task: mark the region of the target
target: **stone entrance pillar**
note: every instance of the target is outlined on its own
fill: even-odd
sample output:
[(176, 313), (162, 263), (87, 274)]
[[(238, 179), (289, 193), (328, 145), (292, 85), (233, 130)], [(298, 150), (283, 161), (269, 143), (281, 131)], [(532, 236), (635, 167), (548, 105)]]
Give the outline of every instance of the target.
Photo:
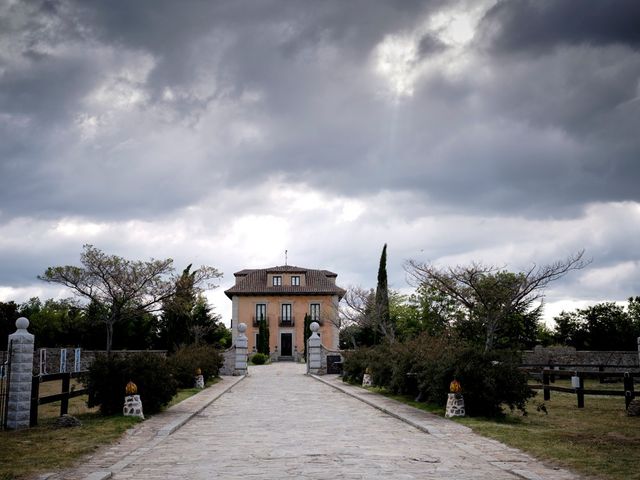
[(34, 336), (27, 331), (29, 322), (27, 318), (21, 317), (16, 322), (17, 331), (8, 337), (11, 354), (10, 363), (9, 394), (7, 408), (7, 428), (12, 429), (28, 428), (30, 424), (30, 403), (32, 380), (34, 343)]
[(235, 364), (234, 375), (246, 375), (247, 373), (248, 340), (245, 334), (247, 328), (245, 323), (239, 323), (237, 329), (238, 333), (235, 344)]
[(318, 322), (312, 322), (310, 326), (312, 333), (307, 342), (307, 373), (314, 374), (322, 374), (321, 355), (321, 340), (318, 334), (319, 326)]

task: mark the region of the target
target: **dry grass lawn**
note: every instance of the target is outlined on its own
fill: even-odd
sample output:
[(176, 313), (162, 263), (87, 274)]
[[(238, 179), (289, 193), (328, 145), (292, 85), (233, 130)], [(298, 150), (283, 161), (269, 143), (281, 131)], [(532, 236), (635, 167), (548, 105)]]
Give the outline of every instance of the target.
[[(542, 391), (528, 403), (528, 413), (525, 417), (519, 412), (508, 413), (506, 417), (501, 419), (469, 418), (455, 419), (460, 423), (467, 425), (476, 432), (527, 452), (538, 458), (569, 468), (584, 475), (607, 480), (640, 480), (640, 417), (627, 417), (623, 397), (585, 396), (585, 408), (578, 410), (575, 394), (551, 392), (551, 400), (544, 402)], [(388, 395), (416, 407), (444, 416), (444, 409), (414, 402), (410, 399), (392, 395)], [(584, 388), (622, 390), (622, 383), (600, 384), (596, 381), (587, 381)], [(569, 380), (557, 380), (555, 385), (569, 387)], [(547, 413), (538, 409), (543, 404)]]
[[(60, 402), (53, 403), (39, 406), (38, 426), (30, 429), (18, 431), (0, 431), (0, 480), (8, 480), (34, 478), (39, 474), (62, 469), (71, 465), (82, 456), (93, 451), (102, 445), (115, 441), (129, 428), (140, 421), (136, 418), (119, 416), (102, 417), (98, 412), (98, 408), (89, 409), (86, 405), (87, 397), (82, 396), (70, 399), (68, 413), (80, 419), (84, 425), (76, 428), (55, 428), (54, 423), (60, 412)], [(61, 389), (61, 381), (40, 384), (40, 397), (60, 393)], [(172, 401), (170, 406), (200, 391), (199, 389), (188, 389), (179, 391)], [(219, 380), (215, 379), (207, 383), (207, 387)], [(77, 384), (77, 388), (82, 388)]]

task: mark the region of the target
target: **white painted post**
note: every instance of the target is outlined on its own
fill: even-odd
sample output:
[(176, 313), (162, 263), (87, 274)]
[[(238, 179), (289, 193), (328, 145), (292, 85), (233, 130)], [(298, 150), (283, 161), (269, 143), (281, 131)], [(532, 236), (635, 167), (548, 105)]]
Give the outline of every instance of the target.
[(310, 326), (312, 332), (307, 342), (307, 358), (307, 373), (314, 374), (321, 374), (321, 340), (318, 334), (319, 326), (318, 322), (312, 322)]
[(74, 353), (74, 372), (80, 372), (81, 368), (81, 348), (75, 348)]
[(235, 343), (235, 366), (234, 375), (238, 376), (247, 374), (247, 360), (248, 340), (245, 334), (247, 327), (245, 323), (239, 323), (237, 327), (238, 334)]
[(67, 371), (67, 349), (65, 348), (61, 348), (60, 351), (60, 365), (59, 372), (62, 373), (66, 373)]
[(39, 350), (39, 357), (40, 361), (39, 366), (40, 364), (39, 371), (40, 375), (48, 374), (47, 369), (47, 352), (46, 348), (42, 348), (40, 349)]
[(28, 318), (20, 317), (15, 324), (17, 329), (15, 333), (9, 335), (8, 340), (11, 347), (11, 368), (9, 382), (9, 395), (7, 409), (7, 429), (17, 429), (28, 428), (30, 424), (30, 405), (33, 367), (34, 336), (27, 331), (29, 324)]

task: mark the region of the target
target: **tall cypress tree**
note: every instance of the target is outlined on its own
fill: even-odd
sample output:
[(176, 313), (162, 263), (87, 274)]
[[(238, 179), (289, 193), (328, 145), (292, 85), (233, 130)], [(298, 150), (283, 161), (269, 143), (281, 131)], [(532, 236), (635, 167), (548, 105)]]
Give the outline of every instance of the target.
[(386, 266), (386, 258), (387, 244), (384, 245), (380, 259), (377, 280), (377, 284), (375, 298), (375, 303), (374, 322), (375, 326), (374, 337), (374, 343), (378, 343), (379, 334), (383, 332), (386, 337), (393, 338), (394, 334), (390, 320), (389, 307), (388, 284)]
[(257, 349), (258, 353), (261, 353), (267, 355), (269, 354), (269, 337), (268, 326), (265, 319), (259, 320), (259, 326), (257, 344)]

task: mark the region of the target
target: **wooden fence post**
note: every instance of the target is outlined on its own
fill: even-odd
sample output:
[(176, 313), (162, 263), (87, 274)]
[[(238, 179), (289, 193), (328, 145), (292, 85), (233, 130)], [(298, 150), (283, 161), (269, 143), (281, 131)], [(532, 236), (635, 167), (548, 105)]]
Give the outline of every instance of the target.
[(30, 404), (30, 427), (33, 427), (37, 425), (38, 419), (39, 394), (40, 380), (40, 376), (33, 376), (32, 380), (32, 384)]
[(584, 408), (584, 379), (581, 375), (580, 377), (578, 372), (575, 372), (575, 374), (578, 378), (578, 385), (574, 386), (577, 397), (577, 407), (580, 408)]
[(544, 396), (544, 400), (546, 401), (550, 400), (550, 388), (549, 390), (550, 377), (549, 373), (547, 371), (543, 370), (543, 383), (544, 389), (543, 387)]
[[(62, 379), (62, 393), (68, 394), (70, 389), (70, 373), (66, 372)], [(65, 395), (61, 400), (61, 407), (60, 414), (61, 416), (68, 413), (69, 396)]]
[(634, 399), (635, 395), (634, 390), (634, 380), (633, 375), (629, 372), (624, 372), (624, 379), (625, 401), (625, 408), (628, 409), (630, 402)]

